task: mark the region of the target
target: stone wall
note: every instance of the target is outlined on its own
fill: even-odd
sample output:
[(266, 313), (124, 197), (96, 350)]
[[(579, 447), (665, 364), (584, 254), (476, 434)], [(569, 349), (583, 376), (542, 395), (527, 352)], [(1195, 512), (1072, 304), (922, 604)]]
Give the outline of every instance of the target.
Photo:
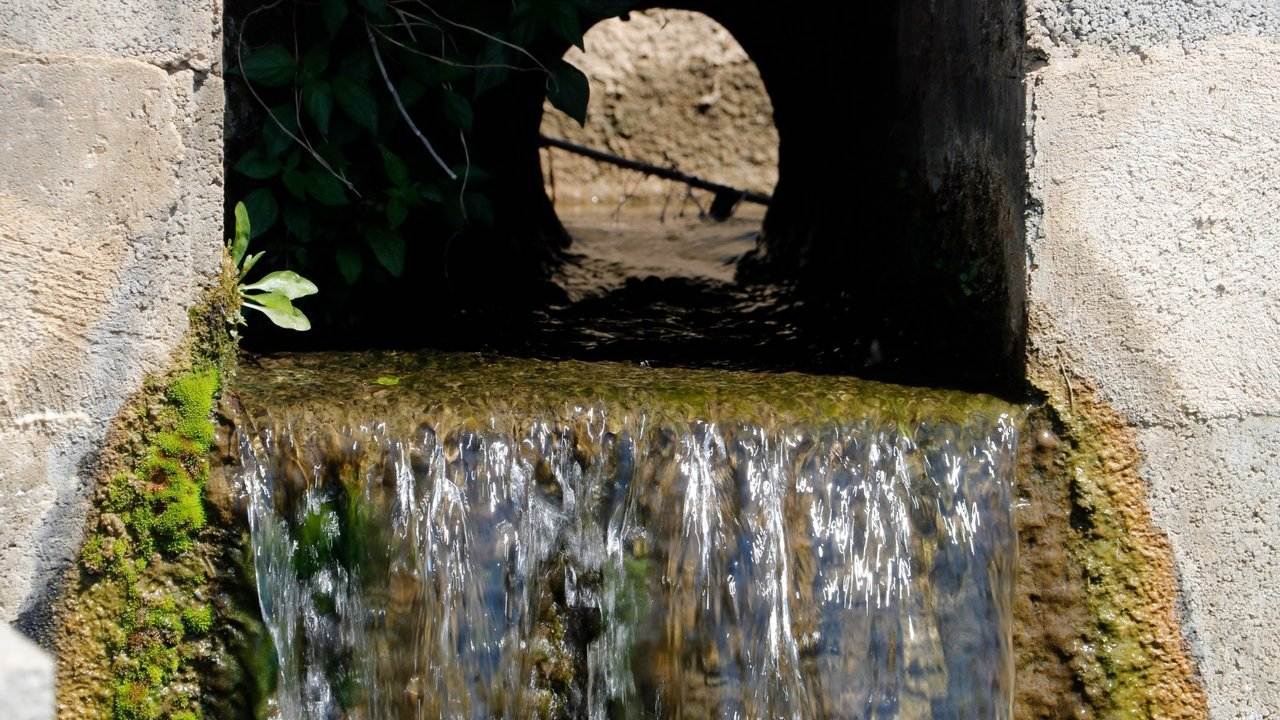
[(74, 558), (85, 521), (93, 462), (111, 422), (148, 373), (164, 370), (181, 344), (191, 309), (220, 268), (223, 204), (222, 177), (223, 87), (221, 77), (221, 0), (52, 0), (10, 0), (0, 5), (0, 255), (0, 294), (7, 302), (0, 320), (0, 575), (0, 618), (39, 635), (61, 569)]
[(1280, 497), (1274, 490), (1280, 471), (1280, 169), (1280, 5), (1264, 0), (1233, 2), (1034, 0), (1028, 9), (1027, 148), (1029, 183), (1027, 231), (1029, 347), (1032, 365), (1042, 365), (1040, 377), (1075, 378), (1075, 389), (1090, 385), (1130, 423), (1136, 435), (1152, 515), (1172, 545), (1184, 632), (1205, 684), (1212, 718), (1259, 718), (1280, 715)]

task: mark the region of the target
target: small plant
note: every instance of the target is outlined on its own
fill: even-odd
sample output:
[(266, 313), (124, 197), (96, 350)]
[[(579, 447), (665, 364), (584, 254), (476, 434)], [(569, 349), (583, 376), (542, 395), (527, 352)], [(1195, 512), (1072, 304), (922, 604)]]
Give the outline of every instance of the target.
[[(238, 270), (238, 291), (245, 307), (251, 308), (263, 313), (276, 325), (283, 328), (301, 331), (309, 330), (312, 325), (304, 313), (293, 305), (294, 300), (318, 293), (318, 288), (313, 282), (292, 271), (285, 270), (269, 273), (253, 284), (245, 284), (245, 278), (264, 253), (247, 254), (251, 233), (251, 226), (248, 210), (242, 201), (235, 206), (235, 234), (229, 247), (233, 263)], [(243, 315), (236, 318), (237, 324), (244, 324)]]

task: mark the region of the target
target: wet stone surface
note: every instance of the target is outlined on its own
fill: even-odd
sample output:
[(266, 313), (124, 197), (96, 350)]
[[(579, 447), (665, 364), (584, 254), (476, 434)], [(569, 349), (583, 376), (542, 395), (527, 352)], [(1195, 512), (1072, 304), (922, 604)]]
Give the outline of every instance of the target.
[(241, 370), (232, 464), (252, 532), (259, 597), (281, 661), (275, 708), (281, 717), (840, 717), (915, 718), (1008, 717), (1012, 698), (1011, 614), (1015, 555), (1012, 500), (1020, 411), (990, 397), (896, 387), (836, 377), (641, 368), (633, 365), (506, 360), (472, 355), (369, 353), (265, 357)]

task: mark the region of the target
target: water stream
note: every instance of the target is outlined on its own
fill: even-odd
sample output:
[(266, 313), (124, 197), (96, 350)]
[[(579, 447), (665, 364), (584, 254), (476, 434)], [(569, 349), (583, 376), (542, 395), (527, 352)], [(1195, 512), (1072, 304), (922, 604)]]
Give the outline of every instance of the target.
[(241, 371), (235, 451), (251, 534), (261, 608), (280, 659), (273, 712), (281, 718), (1009, 718), (1012, 692), (1010, 617), (1015, 548), (1011, 508), (1018, 410), (986, 396), (916, 390), (834, 377), (641, 368), (627, 365), (484, 359), (474, 355), (366, 354), (268, 358)]

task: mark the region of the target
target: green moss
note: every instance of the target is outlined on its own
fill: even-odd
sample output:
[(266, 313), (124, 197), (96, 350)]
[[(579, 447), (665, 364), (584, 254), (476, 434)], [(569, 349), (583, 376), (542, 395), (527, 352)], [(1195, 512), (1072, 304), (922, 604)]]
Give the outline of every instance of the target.
[(116, 720), (142, 720), (161, 717), (200, 717), (188, 708), (198, 706), (200, 697), (192, 688), (173, 686), (195, 654), (186, 641), (209, 634), (216, 624), (212, 607), (195, 601), (194, 593), (208, 577), (201, 568), (184, 566), (183, 561), (207, 523), (203, 494), (208, 471), (207, 453), (215, 435), (211, 416), (220, 373), (212, 366), (179, 375), (164, 390), (164, 404), (146, 414), (154, 421), (142, 434), (133, 470), (114, 474), (103, 492), (98, 532), (88, 535), (80, 558), (86, 570), (118, 588), (122, 599), (117, 619), (104, 638), (115, 679), (110, 715)]
[(207, 635), (213, 627), (213, 609), (208, 605), (200, 605), (195, 607), (187, 608), (182, 612), (181, 621), (186, 634), (193, 637)]

